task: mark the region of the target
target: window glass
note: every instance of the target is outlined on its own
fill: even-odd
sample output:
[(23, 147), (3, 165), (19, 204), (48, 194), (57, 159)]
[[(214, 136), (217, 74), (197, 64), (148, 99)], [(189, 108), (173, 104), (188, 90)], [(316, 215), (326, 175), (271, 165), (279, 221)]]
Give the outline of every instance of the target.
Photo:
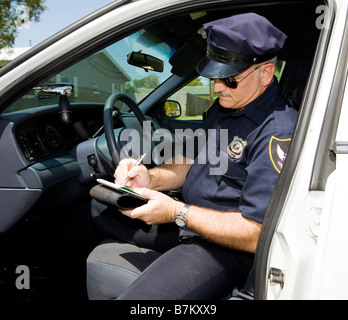
[(284, 69), (285, 69), (286, 63), (285, 61), (281, 60), (278, 59), (276, 68), (275, 75), (277, 77), (278, 81), (279, 82), (282, 77)]
[[(82, 60), (68, 68), (61, 71), (49, 79), (40, 81), (37, 86), (44, 84), (65, 83), (69, 83), (74, 86), (74, 90), (69, 99), (70, 103), (79, 102), (88, 102), (105, 103), (110, 94), (117, 92), (123, 93), (129, 96), (134, 100), (138, 102), (148, 95), (170, 76), (172, 67), (168, 62), (170, 57), (174, 52), (173, 48), (159, 39), (156, 43), (150, 46), (148, 45), (149, 41), (155, 41), (153, 36), (149, 31), (141, 30)], [(48, 105), (58, 104), (59, 95), (43, 94), (41, 91), (33, 89), (20, 99), (11, 105), (5, 112), (10, 112)], [(145, 69), (129, 64), (127, 58), (128, 54), (132, 52), (140, 52), (157, 58), (163, 61), (163, 71), (159, 72), (152, 70), (151, 68)]]
[(201, 120), (202, 116), (205, 111), (216, 98), (216, 94), (212, 90), (212, 84), (213, 82), (206, 78), (202, 77), (198, 77), (189, 83), (171, 96), (168, 100), (173, 100), (179, 102), (181, 106), (181, 115), (177, 120)]

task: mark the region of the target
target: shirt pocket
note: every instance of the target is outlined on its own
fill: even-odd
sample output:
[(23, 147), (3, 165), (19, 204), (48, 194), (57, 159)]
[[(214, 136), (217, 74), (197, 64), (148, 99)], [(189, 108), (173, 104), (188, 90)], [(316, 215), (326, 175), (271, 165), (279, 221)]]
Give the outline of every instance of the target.
[(227, 168), (220, 164), (220, 168), (216, 167), (216, 170), (219, 170), (221, 174), (217, 176), (217, 187), (213, 196), (213, 200), (226, 206), (231, 205), (231, 208), (239, 207), (241, 194), (247, 175), (247, 171), (246, 171), (242, 161), (233, 159), (226, 153), (226, 157)]

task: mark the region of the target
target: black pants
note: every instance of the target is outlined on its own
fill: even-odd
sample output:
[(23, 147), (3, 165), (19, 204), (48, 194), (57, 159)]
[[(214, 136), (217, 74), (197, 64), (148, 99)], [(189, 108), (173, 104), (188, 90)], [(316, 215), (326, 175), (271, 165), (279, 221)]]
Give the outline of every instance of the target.
[(179, 229), (173, 224), (149, 226), (140, 221), (131, 219), (123, 215), (114, 208), (109, 208), (95, 202), (92, 206), (92, 213), (99, 232), (102, 237), (115, 239), (158, 251), (164, 253), (148, 267), (122, 294), (118, 299), (133, 300), (158, 300), (163, 299), (170, 300), (207, 299), (220, 299), (226, 296), (236, 287), (243, 285), (252, 267), (254, 258), (253, 254), (237, 251), (217, 245), (196, 236), (180, 239), (179, 234)]

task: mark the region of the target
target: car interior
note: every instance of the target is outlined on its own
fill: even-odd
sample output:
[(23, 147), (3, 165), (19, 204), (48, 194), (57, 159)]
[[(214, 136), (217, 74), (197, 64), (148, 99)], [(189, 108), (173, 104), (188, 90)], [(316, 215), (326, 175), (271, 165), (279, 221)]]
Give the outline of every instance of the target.
[[(321, 31), (316, 25), (318, 1), (219, 1), (216, 6), (207, 1), (207, 5), (172, 10), (147, 20), (142, 25), (130, 24), (122, 34), (109, 34), (102, 45), (85, 52), (72, 61), (67, 58), (66, 63), (51, 67), (42, 77), (36, 76), (31, 79), (1, 105), (0, 124), (0, 175), (0, 253), (0, 299), (37, 300), (53, 299), (82, 300), (87, 299), (85, 271), (87, 256), (101, 240), (96, 234), (90, 212), (91, 201), (90, 190), (97, 184), (96, 179), (101, 178), (112, 181), (115, 168), (122, 157), (129, 156), (136, 158), (145, 150), (149, 156), (145, 164), (150, 167), (158, 165), (166, 160), (162, 153), (151, 155), (155, 144), (162, 143), (171, 149), (175, 139), (175, 131), (200, 128), (204, 111), (215, 98), (209, 80), (198, 77), (195, 67), (205, 54), (206, 43), (201, 26), (206, 22), (241, 13), (254, 12), (264, 16), (288, 36), (286, 44), (278, 56), (277, 76), (283, 93), (293, 107), (301, 111), (301, 103), (313, 63)], [(16, 281), (20, 275), (17, 268), (22, 265), (28, 266), (30, 271), (30, 289), (19, 289)], [(135, 133), (143, 143), (126, 151), (125, 147)], [(143, 140), (147, 129), (153, 135), (159, 135), (162, 139)], [(15, 66), (11, 64), (0, 69), (0, 76)], [(150, 128), (141, 127), (144, 120)]]

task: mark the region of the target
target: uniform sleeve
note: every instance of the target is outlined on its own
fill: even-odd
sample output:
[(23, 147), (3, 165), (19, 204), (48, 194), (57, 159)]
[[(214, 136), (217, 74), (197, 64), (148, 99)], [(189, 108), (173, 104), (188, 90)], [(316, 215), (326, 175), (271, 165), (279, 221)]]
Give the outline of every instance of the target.
[(291, 139), (291, 133), (281, 135), (276, 133), (276, 130), (271, 130), (267, 128), (257, 137), (249, 150), (248, 160), (248, 166), (246, 167), (247, 175), (241, 194), (240, 203), (240, 209), (243, 216), (257, 222), (262, 223), (266, 211), (275, 185), (280, 173), (287, 154)]

